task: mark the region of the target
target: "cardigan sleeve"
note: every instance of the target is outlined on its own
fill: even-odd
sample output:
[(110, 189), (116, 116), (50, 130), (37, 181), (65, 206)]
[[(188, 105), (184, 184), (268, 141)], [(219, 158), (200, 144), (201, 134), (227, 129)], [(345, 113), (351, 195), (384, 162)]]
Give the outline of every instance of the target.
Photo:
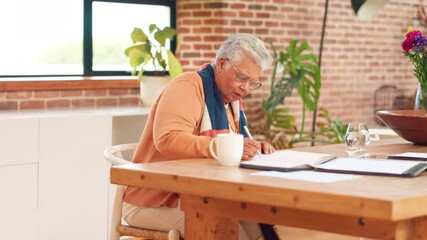
[[(193, 158), (202, 157), (211, 157), (209, 150), (209, 143), (212, 138), (205, 136), (199, 136), (200, 123), (202, 118), (205, 105), (204, 102), (204, 96), (202, 83), (200, 77), (196, 73), (192, 75), (184, 75), (180, 78), (173, 80), (164, 92), (159, 100), (153, 126), (153, 137), (155, 146), (160, 153), (167, 159)], [(190, 78), (189, 81), (184, 78)]]

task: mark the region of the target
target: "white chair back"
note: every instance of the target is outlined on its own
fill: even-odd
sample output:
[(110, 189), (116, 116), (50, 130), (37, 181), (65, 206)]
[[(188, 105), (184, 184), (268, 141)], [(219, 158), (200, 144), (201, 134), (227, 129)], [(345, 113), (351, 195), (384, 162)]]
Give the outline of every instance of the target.
[[(127, 226), (122, 225), (122, 206), (124, 193), (126, 186), (118, 185), (116, 189), (115, 199), (113, 205), (112, 216), (110, 230), (110, 240), (119, 240), (121, 236), (120, 232), (115, 227), (120, 226), (121, 228), (125, 227), (124, 231), (131, 232), (136, 232), (133, 230), (140, 230), (135, 228)], [(117, 165), (132, 164), (131, 159), (125, 159), (124, 156), (132, 156), (135, 151), (137, 147), (137, 143), (131, 143), (127, 144), (114, 145), (109, 147), (104, 150), (104, 155), (105, 159), (113, 165)], [(157, 232), (156, 230), (141, 229), (139, 235), (134, 237), (142, 237), (145, 239), (159, 239), (178, 240), (180, 239), (178, 230), (173, 229), (166, 233)], [(158, 237), (151, 237), (149, 236), (160, 236)], [(131, 229), (130, 231), (126, 230)]]
[[(121, 185), (117, 185), (115, 197), (113, 205), (113, 209), (110, 230), (110, 240), (120, 240), (120, 234), (116, 230), (116, 226), (120, 225), (122, 220), (122, 205), (124, 192), (126, 187)], [(124, 152), (135, 152), (137, 145), (137, 143), (132, 143), (128, 144), (123, 144), (111, 146), (104, 150), (104, 155), (105, 159), (113, 165), (117, 165), (132, 164), (130, 160), (126, 160), (122, 157)]]

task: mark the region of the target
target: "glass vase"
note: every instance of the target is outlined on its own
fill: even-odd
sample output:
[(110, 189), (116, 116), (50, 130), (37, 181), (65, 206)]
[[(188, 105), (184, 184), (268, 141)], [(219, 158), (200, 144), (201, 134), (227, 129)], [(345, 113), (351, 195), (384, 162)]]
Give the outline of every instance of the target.
[(419, 84), (418, 87), (416, 96), (415, 109), (416, 110), (424, 109), (426, 112), (427, 115), (427, 89), (422, 88), (421, 84)]

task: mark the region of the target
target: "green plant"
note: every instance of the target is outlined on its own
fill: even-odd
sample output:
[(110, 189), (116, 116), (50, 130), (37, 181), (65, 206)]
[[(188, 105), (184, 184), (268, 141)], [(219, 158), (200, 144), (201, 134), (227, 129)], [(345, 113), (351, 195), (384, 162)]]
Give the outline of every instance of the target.
[(149, 24), (149, 34), (147, 34), (140, 28), (134, 28), (131, 34), (131, 38), (134, 44), (125, 50), (125, 55), (129, 57), (131, 66), (133, 67), (132, 75), (136, 75), (139, 70), (138, 79), (141, 81), (143, 73), (147, 64), (151, 63), (154, 67), (155, 71), (159, 71), (164, 75), (168, 69), (171, 79), (182, 72), (182, 67), (179, 61), (172, 52), (172, 51), (166, 48), (166, 40), (171, 40), (176, 34), (176, 30), (172, 28), (168, 27), (161, 29), (154, 24)]
[(333, 121), (331, 117), (327, 108), (322, 107), (320, 108), (319, 109), (319, 122), (316, 124), (319, 129), (320, 133), (320, 135), (326, 138), (327, 142), (334, 143), (344, 143), (344, 139), (347, 129), (348, 124), (343, 124), (339, 118), (334, 119)]
[[(297, 40), (291, 40), (288, 46), (282, 51), (277, 51), (271, 43), (270, 44), (274, 54), (275, 61), (271, 81), (270, 95), (262, 104), (264, 116), (259, 133), (265, 136), (265, 140), (269, 142), (278, 149), (291, 147), (298, 142), (309, 142), (314, 141), (318, 142), (331, 143), (342, 142), (342, 123), (338, 120), (332, 121), (327, 110), (322, 110), (318, 116), (326, 120), (318, 125), (320, 131), (316, 132), (308, 132), (304, 131), (306, 111), (312, 111), (316, 108), (320, 96), (321, 80), (320, 69), (315, 55), (307, 52), (311, 48), (307, 42), (300, 42)], [(294, 89), (296, 89), (303, 102), (302, 107), (302, 119), (300, 129), (295, 126), (295, 118), (288, 109), (283, 106), (287, 97), (291, 96)], [(324, 138), (314, 139), (319, 136)], [(281, 75), (277, 78), (278, 73)]]

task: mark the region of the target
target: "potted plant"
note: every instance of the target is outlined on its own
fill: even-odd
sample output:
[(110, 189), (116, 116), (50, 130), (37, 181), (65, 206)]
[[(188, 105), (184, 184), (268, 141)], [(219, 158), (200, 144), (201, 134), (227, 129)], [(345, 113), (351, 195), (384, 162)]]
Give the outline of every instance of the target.
[[(129, 57), (131, 67), (133, 68), (132, 75), (136, 75), (138, 72), (138, 79), (141, 83), (140, 88), (140, 93), (141, 99), (145, 105), (150, 106), (152, 105), (157, 97), (169, 81), (182, 72), (182, 66), (171, 50), (166, 48), (166, 41), (172, 39), (176, 34), (176, 30), (169, 27), (165, 27), (161, 29), (155, 24), (149, 24), (149, 34), (147, 34), (140, 28), (134, 28), (131, 34), (133, 45), (129, 47), (125, 50), (125, 54)], [(152, 70), (150, 76), (147, 74), (143, 74), (148, 70)]]
[[(322, 121), (317, 123), (319, 130), (314, 133), (304, 131), (306, 111), (312, 112), (317, 105), (320, 96), (321, 80), (320, 69), (318, 65), (316, 56), (308, 52), (311, 48), (307, 42), (300, 42), (297, 40), (291, 40), (288, 47), (281, 51), (277, 51), (270, 42), (275, 58), (273, 73), (271, 79), (271, 85), (269, 97), (262, 102), (262, 107), (264, 119), (262, 119), (259, 133), (265, 137), (265, 140), (269, 142), (278, 149), (289, 148), (293, 147), (293, 144), (300, 142), (308, 142), (313, 141), (313, 136), (322, 136), (324, 139), (316, 139), (315, 142), (332, 143), (336, 143), (343, 142), (343, 138), (346, 128), (339, 119), (332, 120), (327, 109), (321, 108), (319, 115)], [(297, 128), (295, 117), (291, 114), (289, 109), (283, 106), (286, 98), (292, 95), (295, 89), (302, 100), (302, 117), (300, 129)]]

